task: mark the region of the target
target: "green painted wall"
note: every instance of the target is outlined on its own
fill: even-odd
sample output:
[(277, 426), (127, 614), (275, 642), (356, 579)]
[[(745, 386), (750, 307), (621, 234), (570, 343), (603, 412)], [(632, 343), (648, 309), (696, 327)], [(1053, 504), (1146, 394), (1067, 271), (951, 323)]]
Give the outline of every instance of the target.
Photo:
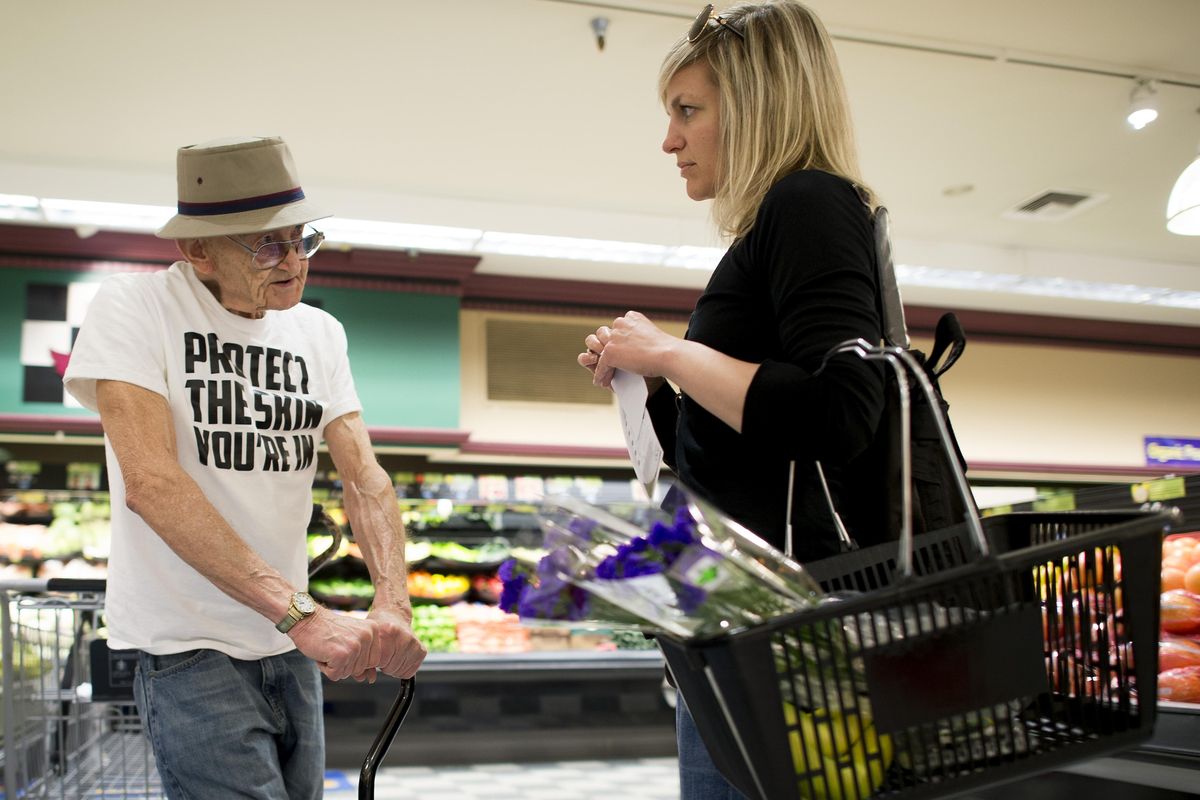
[(455, 428), (459, 427), (460, 379), (459, 298), (447, 296), (395, 292), (309, 287), (305, 297), (320, 300), (323, 308), (341, 321), (346, 331), (356, 387), (364, 407), (363, 416), (369, 426), (419, 428)]
[[(457, 428), (459, 424), (460, 384), (459, 301), (457, 297), (396, 292), (308, 287), (305, 298), (320, 299), (322, 307), (340, 320), (346, 329), (353, 372), (366, 423), (371, 426), (421, 428)], [(0, 269), (0, 413), (39, 415), (91, 415), (87, 411), (50, 403), (27, 403), (22, 400), (23, 374), (20, 364), (21, 326), (25, 316), (26, 286), (30, 283), (57, 284), (104, 280), (105, 274), (46, 270)]]

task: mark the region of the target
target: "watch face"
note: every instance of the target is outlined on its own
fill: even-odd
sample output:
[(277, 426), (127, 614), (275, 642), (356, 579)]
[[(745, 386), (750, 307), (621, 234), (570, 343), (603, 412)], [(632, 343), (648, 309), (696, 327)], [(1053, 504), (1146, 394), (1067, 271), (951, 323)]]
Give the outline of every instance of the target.
[(295, 593), (293, 601), (297, 609), (303, 614), (310, 614), (316, 611), (317, 607), (315, 602), (307, 593)]

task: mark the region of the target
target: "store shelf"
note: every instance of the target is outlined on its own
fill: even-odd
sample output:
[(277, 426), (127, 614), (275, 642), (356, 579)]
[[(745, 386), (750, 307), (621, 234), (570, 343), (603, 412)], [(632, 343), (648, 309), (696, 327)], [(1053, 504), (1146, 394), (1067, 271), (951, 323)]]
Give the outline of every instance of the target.
[(634, 650), (598, 651), (574, 650), (495, 654), (432, 653), (428, 656), (420, 673), (422, 677), (435, 677), (439, 680), (470, 679), (483, 678), (505, 682), (534, 681), (560, 677), (581, 680), (655, 677), (663, 674), (664, 659), (657, 649), (641, 651)]
[[(663, 690), (663, 660), (658, 651), (579, 651), (504, 654), (430, 654), (417, 676), (413, 705), (388, 756), (388, 763), (414, 765), (539, 761), (587, 758), (632, 758), (670, 756), (675, 752), (674, 713)], [(400, 682), (384, 675), (373, 685), (348, 681), (324, 683), (327, 763), (348, 768), (361, 761), (397, 693)]]
[(1104, 780), (1119, 788), (1097, 799), (1102, 800), (1109, 796), (1125, 799), (1131, 796), (1119, 787), (1133, 785), (1167, 792), (1200, 795), (1200, 705), (1159, 701), (1154, 734), (1148, 742), (1124, 752), (1075, 764), (1062, 770), (1069, 774)]
[[(1138, 748), (1135, 753), (1147, 757), (1155, 757), (1179, 765), (1184, 765), (1200, 770), (1200, 705), (1159, 701), (1154, 735), (1150, 741)], [(1200, 792), (1200, 775), (1195, 775), (1196, 792)]]
[(1139, 507), (1148, 502), (1157, 502), (1179, 509), (1183, 515), (1183, 525), (1180, 530), (1200, 530), (1200, 474), (1191, 474), (1136, 483), (1118, 483), (1063, 491), (1035, 501), (1016, 504), (993, 511), (1080, 510), (1108, 510)]

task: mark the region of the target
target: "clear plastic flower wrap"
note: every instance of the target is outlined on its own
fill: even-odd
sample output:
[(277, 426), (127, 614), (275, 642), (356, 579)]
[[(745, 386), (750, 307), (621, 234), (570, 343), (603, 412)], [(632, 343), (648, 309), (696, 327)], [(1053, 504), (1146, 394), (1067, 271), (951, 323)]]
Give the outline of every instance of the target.
[(547, 554), (535, 568), (508, 561), (501, 575), (505, 588), (500, 605), (525, 619), (634, 624), (649, 632), (660, 632), (686, 639), (702, 638), (760, 624), (770, 619), (812, 607), (821, 597), (821, 589), (802, 567), (692, 493), (679, 489), (683, 501), (672, 515), (648, 506), (629, 506), (619, 513), (566, 496), (547, 496), (539, 515)]

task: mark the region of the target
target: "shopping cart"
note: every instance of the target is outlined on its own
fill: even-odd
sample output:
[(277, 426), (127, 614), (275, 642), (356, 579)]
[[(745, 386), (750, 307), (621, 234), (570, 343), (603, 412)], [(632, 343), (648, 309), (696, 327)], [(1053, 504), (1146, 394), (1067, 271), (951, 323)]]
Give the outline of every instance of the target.
[[(668, 665), (717, 767), (744, 795), (767, 800), (858, 800), (869, 797), (941, 797), (1042, 772), (1073, 761), (1128, 747), (1150, 737), (1155, 719), (1161, 537), (1179, 523), (1173, 508), (1104, 512), (1023, 513), (969, 519), (959, 526), (914, 537), (907, 518), (899, 542), (851, 551), (806, 566), (834, 600), (760, 626), (699, 641), (659, 637)], [(908, 351), (858, 342), (844, 349), (911, 371), (928, 397), (929, 384)], [(969, 491), (960, 471), (959, 488)]]
[[(164, 796), (149, 744), (143, 733), (132, 692), (136, 658), (132, 652), (110, 650), (103, 634), (104, 580), (31, 579), (0, 581), (0, 634), (2, 638), (2, 727), (3, 793), (0, 798), (160, 798)], [(373, 799), (375, 775), (412, 702), (415, 682), (410, 678), (400, 682), (400, 689), (382, 728), (368, 752), (360, 774), (359, 798)], [(338, 548), (341, 533), (335, 530), (334, 543), (309, 566), (314, 574)]]
[(161, 797), (161, 786), (131, 698), (133, 658), (108, 651), (102, 636), (104, 580), (10, 580), (0, 584), (0, 617), (3, 640), (3, 798)]

